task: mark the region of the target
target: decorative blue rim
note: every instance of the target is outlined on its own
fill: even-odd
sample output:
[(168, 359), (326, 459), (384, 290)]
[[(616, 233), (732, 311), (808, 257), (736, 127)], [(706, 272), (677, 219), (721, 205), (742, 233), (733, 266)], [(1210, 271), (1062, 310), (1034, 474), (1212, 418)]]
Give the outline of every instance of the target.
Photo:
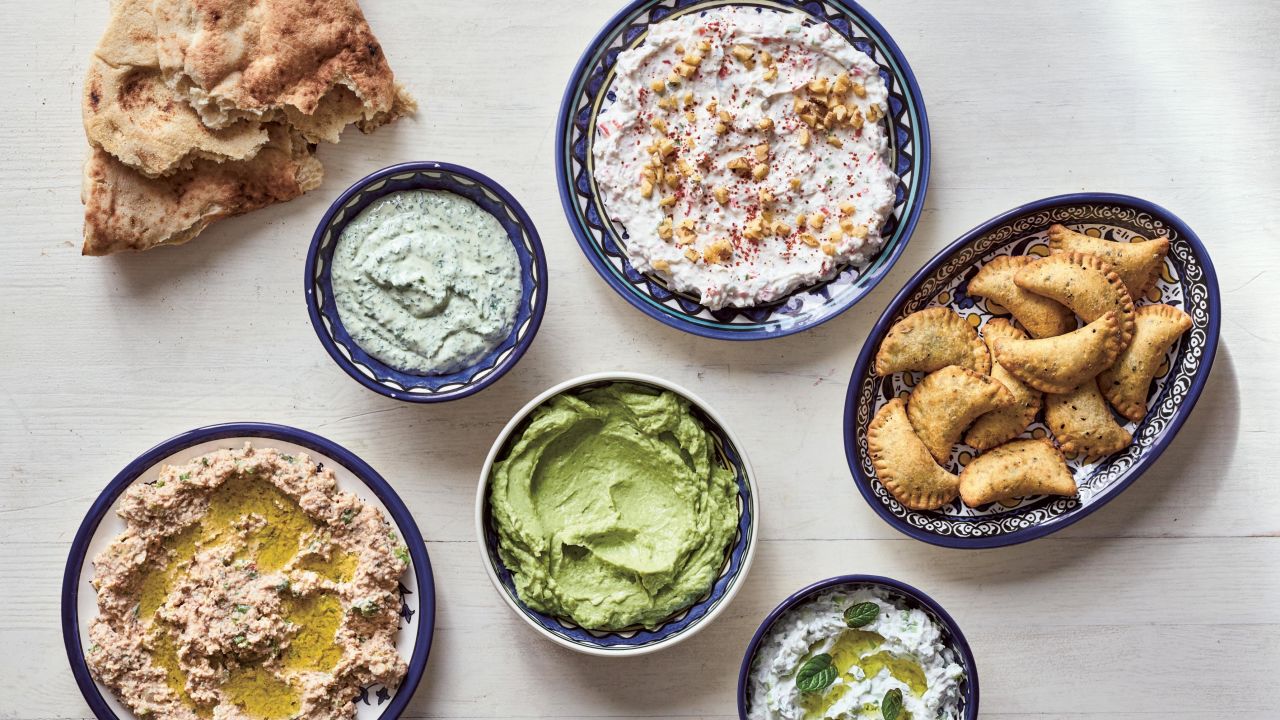
[[(304, 286), (311, 323), (322, 345), (335, 362), (349, 375), (371, 391), (399, 400), (417, 403), (443, 402), (471, 396), (498, 380), (517, 363), (530, 346), (542, 322), (547, 300), (548, 273), (543, 245), (531, 219), (513, 196), (491, 178), (465, 167), (443, 162), (424, 161), (403, 163), (378, 170), (353, 184), (331, 204), (315, 230), (305, 264)], [(510, 337), (472, 366), (448, 375), (421, 375), (399, 371), (370, 356), (353, 341), (341, 321), (333, 296), (330, 272), (336, 239), (348, 221), (377, 199), (391, 192), (423, 188), (446, 190), (470, 199), (495, 217), (506, 230), (516, 250), (521, 267), (523, 291), (515, 324)]]
[(976, 661), (969, 645), (958, 624), (936, 601), (915, 587), (894, 579), (882, 576), (854, 574), (829, 578), (807, 586), (788, 597), (766, 616), (748, 644), (740, 669), (737, 690), (737, 706), (740, 718), (747, 720), (748, 696), (751, 664), (765, 635), (783, 614), (803, 601), (829, 588), (845, 585), (877, 585), (886, 587), (930, 612), (944, 629), (944, 642), (958, 653), (966, 674), (963, 715), (964, 720), (975, 720), (978, 716), (979, 694), (979, 679)]
[[(897, 44), (873, 15), (851, 0), (634, 0), (612, 18), (590, 43), (575, 67), (565, 90), (557, 123), (556, 174), (563, 209), (576, 238), (589, 262), (613, 290), (644, 314), (666, 325), (700, 336), (724, 340), (757, 340), (783, 337), (815, 327), (843, 313), (872, 291), (894, 266), (913, 233), (922, 212), (930, 174), (930, 135), (926, 110), (916, 78)], [(643, 27), (630, 24), (650, 9), (655, 21), (696, 5), (739, 5), (793, 9), (830, 23), (846, 37), (851, 37), (851, 17), (868, 34), (869, 44), (885, 56), (888, 66), (881, 64), (881, 73), (901, 84), (906, 106), (891, 95), (889, 119), (910, 117), (910, 133), (895, 125), (891, 137), (898, 177), (911, 176), (910, 186), (905, 192), (901, 181), (897, 190), (906, 209), (878, 256), (858, 274), (850, 289), (834, 303), (829, 298), (817, 310), (781, 320), (767, 318), (801, 293), (826, 292), (832, 281), (796, 291), (781, 301), (757, 308), (715, 311), (712, 319), (689, 315), (703, 306), (663, 289), (663, 294), (678, 298), (683, 312), (677, 312), (643, 291), (635, 283), (645, 281), (620, 252), (622, 268), (615, 268), (604, 255), (610, 245), (618, 245), (610, 223), (583, 216), (574, 199), (578, 193), (589, 194), (589, 189), (574, 186), (591, 183), (586, 171), (573, 176), (573, 158), (591, 153), (585, 141), (569, 142), (576, 123), (590, 122), (594, 117), (574, 119), (580, 94), (598, 91), (602, 80), (593, 76), (596, 63), (602, 60), (610, 68), (618, 52), (607, 50), (614, 38), (625, 32), (630, 43), (641, 37)], [(736, 323), (720, 320), (740, 312), (753, 322)], [(604, 244), (599, 247), (593, 235), (592, 224), (602, 229)], [(909, 139), (913, 150), (909, 158), (898, 151)], [(825, 8), (835, 8), (834, 18)], [(659, 7), (672, 2), (672, 8)], [(832, 280), (839, 280), (847, 270)]]
[(730, 600), (743, 580), (757, 531), (753, 489), (747, 463), (728, 432), (701, 404), (682, 390), (636, 377), (622, 375), (614, 379), (593, 376), (581, 382), (560, 389), (521, 413), (521, 419), (502, 440), (493, 460), (499, 459), (535, 410), (553, 397), (598, 385), (622, 382), (649, 386), (659, 390), (675, 392), (688, 400), (695, 416), (712, 435), (718, 450), (734, 471), (741, 513), (733, 546), (728, 550), (726, 567), (703, 598), (653, 631), (642, 628), (619, 631), (589, 631), (566, 621), (531, 609), (519, 598), (511, 571), (506, 567), (497, 551), (498, 539), (488, 501), (489, 476), (484, 476), (482, 488), (483, 505), (480, 514), (485, 558), (497, 577), (500, 589), (529, 622), (563, 642), (599, 654), (634, 654), (641, 649), (674, 642), (695, 630), (704, 619)]
[(433, 635), (436, 604), (433, 575), (424, 540), (407, 507), (392, 488), (372, 467), (343, 447), (323, 437), (295, 428), (270, 423), (244, 422), (215, 425), (194, 429), (165, 441), (142, 454), (118, 473), (94, 502), (79, 528), (71, 546), (63, 578), (61, 615), (64, 644), (73, 674), (83, 696), (97, 718), (104, 720), (122, 720), (109, 707), (90, 674), (80, 639), (77, 601), (79, 580), (94, 533), (120, 494), (150, 467), (181, 450), (206, 442), (235, 437), (258, 437), (286, 441), (312, 449), (336, 461), (368, 486), (386, 507), (407, 544), (421, 600), (417, 638), (406, 676), (380, 716), (380, 720), (396, 720), (410, 701), (425, 671)]
[[(908, 281), (886, 309), (867, 337), (851, 376), (845, 404), (843, 429), (846, 457), (857, 487), (871, 508), (891, 526), (912, 538), (944, 547), (974, 549), (1008, 546), (1042, 537), (1062, 529), (1088, 516), (1125, 490), (1159, 457), (1173, 440), (1193, 409), (1208, 379), (1216, 353), (1220, 330), (1220, 295), (1216, 273), (1206, 248), (1195, 233), (1177, 216), (1155, 203), (1128, 195), (1105, 193), (1077, 193), (1049, 197), (1019, 206), (979, 225), (942, 250)], [(893, 513), (876, 494), (872, 480), (862, 468), (858, 437), (858, 395), (860, 382), (868, 373), (878, 345), (919, 285), (965, 247), (994, 229), (1023, 216), (1066, 206), (1107, 203), (1128, 207), (1156, 218), (1175, 233), (1176, 241), (1186, 241), (1203, 276), (1203, 284), (1207, 289), (1207, 319), (1202, 359), (1178, 410), (1157, 440), (1139, 454), (1135, 462), (1123, 471), (1123, 475), (1089, 503), (1075, 507), (1049, 520), (1006, 533), (960, 537), (933, 533), (908, 523)]]

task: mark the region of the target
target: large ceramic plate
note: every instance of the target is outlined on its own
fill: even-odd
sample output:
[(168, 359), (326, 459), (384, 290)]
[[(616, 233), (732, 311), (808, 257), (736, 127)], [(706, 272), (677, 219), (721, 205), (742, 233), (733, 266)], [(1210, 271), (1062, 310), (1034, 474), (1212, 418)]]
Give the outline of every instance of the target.
[(94, 714), (102, 720), (130, 720), (135, 717), (108, 689), (91, 678), (84, 656), (89, 625), (97, 614), (96, 595), (92, 586), (93, 560), (126, 526), (116, 513), (123, 491), (136, 482), (152, 482), (163, 465), (184, 462), (217, 449), (241, 447), (247, 440), (259, 447), (271, 447), (307, 454), (335, 471), (339, 486), (383, 511), (404, 539), (410, 551), (411, 569), (400, 579), (401, 619), (396, 647), (410, 668), (399, 688), (393, 690), (380, 686), (365, 687), (356, 701), (358, 720), (390, 720), (401, 716), (424, 672), (432, 638), (435, 610), (434, 583), (423, 539), (409, 512), (389, 485), (367, 464), (337, 444), (307, 432), (283, 426), (258, 423), (239, 423), (200, 428), (172, 438), (139, 456), (113, 479), (89, 510), (73, 542), (63, 581), (62, 616), (64, 642), (77, 684)]
[[(845, 408), (845, 443), (849, 463), (860, 491), (873, 509), (892, 526), (915, 538), (943, 546), (973, 548), (1008, 545), (1047, 535), (1084, 517), (1116, 496), (1141, 475), (1172, 441), (1198, 399), (1211, 368), (1219, 335), (1219, 293), (1216, 275), (1205, 248), (1191, 229), (1169, 211), (1144, 200), (1122, 195), (1089, 193), (1052, 197), (1025, 205), (978, 226), (944, 250), (907, 283), (868, 336), (851, 378)], [(1047, 230), (1054, 222), (1091, 235), (1124, 242), (1167, 235), (1172, 244), (1161, 279), (1145, 298), (1135, 298), (1136, 304), (1165, 303), (1182, 309), (1193, 319), (1193, 327), (1174, 345), (1148, 396), (1148, 414), (1140, 424), (1122, 420), (1135, 439), (1128, 448), (1091, 464), (1068, 456), (1080, 490), (1078, 497), (1032, 497), (1013, 504), (970, 509), (957, 501), (935, 512), (912, 511), (899, 504), (877, 479), (867, 451), (866, 429), (879, 408), (895, 396), (905, 396), (923, 375), (906, 372), (883, 378), (874, 375), (872, 360), (889, 328), (904, 316), (929, 306), (950, 306), (976, 327), (996, 315), (984, 300), (964, 294), (969, 280), (983, 263), (1000, 254), (1047, 254)], [(961, 444), (953, 456), (950, 469), (957, 472), (975, 453)], [(1046, 437), (1049, 433), (1042, 422), (1036, 422), (1025, 436)]]
[[(557, 136), (557, 175), (563, 207), (580, 245), (590, 262), (615, 291), (645, 314), (668, 325), (702, 336), (734, 340), (754, 340), (788, 335), (823, 323), (852, 306), (886, 275), (912, 234), (922, 207), (929, 174), (929, 132), (922, 96), (904, 56), (882, 26), (857, 4), (845, 0), (811, 1), (793, 0), (635, 0), (609, 22), (587, 49), (569, 81), (561, 108)], [(879, 65), (890, 94), (888, 122), (892, 161), (899, 178), (894, 209), (884, 228), (885, 246), (865, 268), (845, 268), (830, 281), (796, 291), (776, 302), (747, 309), (708, 310), (694, 296), (672, 292), (659, 277), (637, 272), (627, 260), (624, 248), (628, 239), (623, 229), (605, 220), (609, 215), (594, 180), (592, 151), (597, 115), (612, 103), (613, 66), (619, 53), (642, 42), (651, 24), (689, 13), (697, 13), (725, 5), (750, 6), (765, 12), (797, 13), (808, 22), (828, 22)]]

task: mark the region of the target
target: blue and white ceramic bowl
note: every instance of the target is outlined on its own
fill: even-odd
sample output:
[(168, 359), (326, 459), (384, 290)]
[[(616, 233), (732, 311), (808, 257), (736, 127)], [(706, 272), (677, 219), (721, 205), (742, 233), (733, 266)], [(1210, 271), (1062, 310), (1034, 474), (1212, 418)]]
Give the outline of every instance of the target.
[(400, 580), (401, 607), (397, 649), (408, 665), (408, 672), (398, 688), (392, 690), (379, 685), (364, 688), (356, 700), (357, 720), (393, 720), (402, 714), (423, 675), (431, 646), (436, 605), (432, 570), (422, 537), (409, 511), (388, 483), (368, 464), (338, 444), (309, 432), (285, 426), (261, 423), (233, 423), (195, 429), (168, 440), (140, 455), (115, 476), (91, 507), (74, 538), (64, 574), (61, 611), (64, 643), (76, 682), (95, 716), (101, 720), (131, 720), (136, 717), (104, 686), (93, 680), (85, 660), (89, 627), (98, 612), (96, 594), (91, 583), (94, 572), (92, 562), (126, 527), (116, 513), (125, 490), (136, 482), (152, 482), (163, 465), (181, 463), (221, 448), (237, 448), (247, 443), (307, 454), (335, 472), (339, 488), (348, 491), (381, 510), (404, 540), (410, 552), (411, 568)]
[[(533, 341), (543, 317), (547, 296), (547, 269), (543, 247), (533, 223), (516, 199), (489, 177), (467, 168), (442, 162), (411, 162), (384, 168), (355, 183), (332, 204), (316, 229), (307, 258), (304, 282), (311, 323), (327, 352), (346, 373), (369, 389), (395, 399), (419, 403), (441, 402), (470, 396), (495, 382), (518, 362)], [(472, 366), (450, 374), (417, 374), (400, 371), (369, 355), (354, 342), (343, 325), (336, 306), (331, 281), (331, 264), (337, 242), (347, 223), (377, 199), (394, 191), (425, 189), (449, 191), (470, 199), (497, 219), (509, 235), (519, 258), (523, 290), (514, 328), (508, 338)]]
[(749, 643), (741, 665), (737, 691), (738, 717), (747, 718), (751, 709), (750, 684), (752, 665), (761, 644), (781, 616), (794, 607), (816, 595), (834, 588), (853, 590), (870, 586), (877, 588), (901, 599), (907, 607), (920, 609), (930, 617), (942, 631), (942, 642), (955, 653), (958, 663), (964, 668), (965, 677), (961, 682), (960, 717), (964, 720), (977, 720), (979, 704), (979, 680), (976, 662), (969, 645), (955, 620), (935, 601), (923, 592), (905, 583), (886, 577), (870, 575), (844, 575), (823, 580), (804, 588), (787, 598), (766, 617)]
[[(1219, 289), (1214, 269), (1204, 246), (1190, 228), (1166, 209), (1144, 200), (1124, 195), (1084, 193), (1046, 198), (1014, 209), (973, 229), (936, 256), (911, 279), (886, 310), (864, 344), (849, 385), (844, 418), (846, 455), (858, 488), (875, 511), (892, 526), (913, 538), (948, 547), (979, 548), (1009, 545), (1041, 537), (1074, 523), (1109, 501), (1135, 481), (1168, 446), (1192, 410), (1207, 380), (1218, 342), (1220, 319)], [(998, 255), (1047, 254), (1047, 229), (1055, 222), (1088, 234), (1119, 241), (1149, 239), (1164, 234), (1172, 243), (1160, 281), (1138, 304), (1165, 303), (1182, 309), (1192, 318), (1193, 326), (1170, 350), (1164, 368), (1149, 393), (1147, 417), (1139, 424), (1117, 417), (1135, 438), (1128, 448), (1093, 463), (1067, 457), (1079, 487), (1079, 497), (1033, 497), (971, 509), (957, 501), (936, 511), (911, 511), (897, 502), (876, 477), (867, 449), (866, 431), (871, 420), (885, 402), (908, 393), (923, 374), (907, 372), (879, 378), (873, 372), (873, 357), (891, 326), (910, 313), (932, 306), (949, 306), (977, 327), (995, 315), (984, 299), (966, 296), (967, 283), (983, 263)], [(953, 456), (950, 469), (957, 471), (973, 457), (975, 451), (961, 444)], [(1050, 435), (1043, 422), (1034, 423), (1024, 436), (1043, 437)]]
[[(697, 335), (727, 340), (754, 340), (784, 336), (819, 325), (851, 307), (883, 279), (902, 252), (915, 227), (922, 208), (929, 175), (930, 140), (927, 119), (921, 93), (906, 59), (887, 32), (868, 12), (850, 0), (635, 0), (613, 18), (587, 48), (571, 77), (562, 102), (557, 135), (557, 175), (563, 207), (581, 247), (591, 264), (617, 293), (647, 315), (666, 324)], [(688, 13), (697, 13), (725, 5), (745, 5), (766, 12), (797, 13), (807, 22), (827, 22), (879, 65), (890, 94), (888, 122), (893, 167), (899, 176), (894, 210), (884, 229), (886, 244), (864, 269), (845, 268), (832, 280), (796, 291), (778, 301), (751, 308), (708, 310), (694, 296), (670, 291), (659, 277), (637, 272), (626, 259), (626, 234), (612, 222), (594, 180), (592, 147), (598, 114), (612, 103), (613, 68), (618, 54), (643, 42), (649, 25)]]
[[(558, 384), (535, 397), (516, 414), (495, 440), (483, 466), (478, 488), (475, 513), (480, 548), (488, 575), (506, 604), (541, 635), (562, 646), (587, 654), (610, 657), (641, 655), (670, 647), (693, 635), (721, 613), (740, 588), (751, 565), (759, 534), (759, 512), (752, 470), (741, 444), (716, 413), (699, 398), (682, 387), (650, 375), (635, 373), (610, 372), (583, 376)], [(531, 412), (556, 395), (615, 382), (635, 383), (673, 392), (689, 400), (696, 415), (713, 437), (722, 463), (735, 471), (738, 488), (739, 520), (737, 532), (727, 552), (720, 574), (710, 590), (693, 605), (671, 617), (655, 630), (639, 628), (608, 632), (587, 630), (566, 619), (542, 614), (528, 607), (518, 596), (511, 573), (505, 566), (498, 553), (498, 539), (489, 508), (490, 475), (494, 463), (505, 454), (508, 443), (524, 425)]]

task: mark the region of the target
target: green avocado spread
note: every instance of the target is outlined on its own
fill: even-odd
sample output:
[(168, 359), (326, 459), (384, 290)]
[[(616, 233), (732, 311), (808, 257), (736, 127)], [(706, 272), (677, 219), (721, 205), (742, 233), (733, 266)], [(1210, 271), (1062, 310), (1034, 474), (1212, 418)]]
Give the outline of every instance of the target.
[(490, 504), (497, 531), (500, 557), (512, 574), (520, 600), (538, 612), (569, 619), (588, 629), (612, 630), (640, 625), (651, 628), (692, 604), (712, 586), (724, 562), (739, 517), (735, 473), (720, 463), (712, 437), (690, 410), (688, 401), (673, 393), (628, 383), (617, 383), (555, 397), (536, 409), (522, 432), (511, 441), (505, 458), (493, 465)]

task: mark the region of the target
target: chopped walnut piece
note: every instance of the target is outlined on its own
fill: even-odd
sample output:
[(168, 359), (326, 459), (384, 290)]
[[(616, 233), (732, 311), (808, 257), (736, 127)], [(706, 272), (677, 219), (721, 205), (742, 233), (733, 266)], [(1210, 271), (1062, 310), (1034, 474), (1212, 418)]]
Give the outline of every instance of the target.
[(828, 78), (822, 77), (818, 77), (808, 83), (808, 89), (813, 93), (817, 95), (826, 95), (829, 90), (829, 82)]
[(775, 223), (773, 228), (775, 236), (782, 237), (790, 235), (792, 231), (792, 228), (784, 222), (779, 221)]
[(745, 223), (743, 230), (743, 236), (754, 241), (760, 241), (764, 236), (764, 228), (763, 221), (759, 218), (753, 218)]
[(754, 156), (757, 161), (762, 162), (768, 159), (770, 147), (768, 143), (762, 143), (754, 146), (753, 151)]
[(803, 233), (799, 235), (800, 241), (806, 245), (812, 247), (819, 247), (819, 242), (815, 236), (809, 233)]
[(734, 45), (731, 49), (731, 54), (742, 63), (749, 68), (754, 67), (754, 61), (755, 51), (750, 47), (743, 45)]
[(710, 50), (712, 46), (710, 41), (704, 38), (699, 40), (697, 47), (699, 51), (705, 54)]
[(754, 180), (758, 181), (762, 180), (768, 176), (770, 169), (769, 165), (765, 163), (756, 164), (752, 169), (751, 174)]
[(675, 141), (670, 138), (665, 138), (665, 137), (658, 141), (658, 149), (663, 158), (670, 156), (675, 151), (676, 147)]
[(834, 256), (836, 253), (836, 246), (830, 243), (823, 243), (821, 247), (823, 253), (829, 256)]
[(717, 100), (713, 99), (706, 106), (707, 113), (711, 115), (715, 116), (717, 112), (718, 106)]
[(686, 109), (690, 109), (694, 107), (696, 102), (694, 94), (691, 92), (686, 92), (682, 98), (683, 107)]
[(798, 135), (798, 142), (801, 147), (808, 147), (810, 140), (810, 132), (808, 128), (800, 128)]
[(675, 66), (674, 72), (684, 79), (690, 78), (696, 70), (696, 67), (683, 62), (681, 62)]
[(687, 110), (684, 114), (686, 121), (692, 124), (696, 123), (696, 113), (692, 110)]
[(775, 62), (774, 58), (771, 53), (766, 50), (762, 50), (760, 53), (760, 60), (766, 67), (773, 66)]
[(883, 116), (883, 112), (879, 105), (873, 105), (869, 106), (866, 114), (867, 120), (874, 123), (879, 121)]
[(672, 219), (670, 217), (666, 217), (659, 225), (657, 231), (659, 237), (664, 240), (668, 240), (672, 239), (673, 235)]
[(756, 123), (757, 130), (766, 131), (774, 129), (774, 122), (772, 118), (768, 117), (764, 117)]
[(691, 248), (687, 248), (684, 253), (685, 257), (691, 261), (696, 263), (701, 257), (697, 250)]
[(715, 263), (725, 262), (732, 258), (733, 252), (733, 246), (727, 239), (718, 239), (709, 245), (705, 250), (703, 254), (703, 258), (706, 262)]
[(729, 193), (728, 189), (722, 186), (718, 186), (713, 189), (712, 193), (714, 198), (719, 204), (723, 205), (727, 204), (729, 197)]
[(853, 83), (852, 88), (854, 95), (860, 98), (865, 98), (867, 95), (865, 87), (862, 83)]
[(843, 202), (838, 205), (840, 210), (843, 215), (852, 215), (856, 213), (856, 208), (854, 204), (850, 202)]
[(792, 190), (797, 191), (801, 189), (802, 185), (802, 180), (797, 177), (793, 177), (789, 179), (789, 185)]
[(676, 106), (676, 101), (674, 97), (669, 95), (667, 95), (660, 98), (657, 104), (658, 104), (659, 108), (666, 110), (673, 110)]
[(717, 114), (718, 119), (723, 123), (728, 124), (732, 124), (733, 120), (733, 116), (728, 112), (721, 109)]
[(661, 93), (665, 92), (666, 87), (666, 83), (664, 81), (655, 79), (650, 83), (650, 87), (653, 92), (661, 94)]
[(843, 148), (844, 144), (837, 136), (833, 134), (829, 134), (827, 137), (827, 142), (828, 144), (838, 148)]
[(850, 120), (850, 124), (856, 129), (861, 129), (864, 124), (864, 117), (860, 109), (855, 107)]
[(849, 117), (849, 111), (847, 107), (843, 105), (837, 105), (832, 109), (831, 114), (837, 122), (843, 122)]
[(807, 216), (803, 213), (798, 213), (796, 217), (796, 223), (798, 228), (802, 229), (806, 226), (807, 222)]
[(648, 199), (652, 197), (654, 192), (654, 184), (650, 179), (646, 178), (641, 181), (640, 191), (642, 198)]
[(847, 92), (851, 89), (851, 85), (848, 73), (846, 72), (841, 72), (835, 79), (832, 85), (832, 92), (838, 95), (841, 95)]
[(736, 173), (747, 173), (750, 169), (750, 163), (746, 157), (740, 157), (731, 158), (726, 165), (727, 169)]
[(722, 122), (718, 122), (714, 128), (714, 132), (718, 135), (723, 135), (727, 133), (728, 127)]
[(761, 187), (758, 192), (758, 199), (760, 203), (765, 205), (773, 203), (776, 198), (770, 189), (766, 187)]
[(828, 240), (834, 243), (839, 242), (844, 236), (844, 235), (841, 229), (837, 227), (830, 230), (827, 236)]
[(861, 224), (855, 226), (849, 234), (855, 238), (862, 239), (868, 235), (869, 231), (868, 226)]
[(824, 227), (826, 218), (825, 214), (820, 212), (816, 212), (809, 216), (808, 225), (815, 230), (820, 230)]
[(766, 68), (762, 75), (763, 80), (768, 81), (772, 81), (777, 79), (778, 75), (778, 71), (776, 66)]
[(668, 132), (668, 127), (665, 121), (662, 117), (654, 117), (650, 122), (651, 127), (664, 134)]
[(839, 225), (843, 233), (850, 234), (853, 232), (854, 226), (853, 220), (847, 217), (840, 218)]
[(669, 262), (663, 259), (656, 259), (651, 263), (654, 269), (660, 272), (665, 272), (669, 271), (670, 267)]
[(703, 60), (703, 56), (699, 53), (695, 52), (684, 53), (682, 58), (682, 62), (691, 66), (697, 66), (701, 64)]
[(659, 205), (664, 208), (671, 207), (675, 205), (677, 201), (676, 195), (668, 195), (663, 197), (659, 201)]

